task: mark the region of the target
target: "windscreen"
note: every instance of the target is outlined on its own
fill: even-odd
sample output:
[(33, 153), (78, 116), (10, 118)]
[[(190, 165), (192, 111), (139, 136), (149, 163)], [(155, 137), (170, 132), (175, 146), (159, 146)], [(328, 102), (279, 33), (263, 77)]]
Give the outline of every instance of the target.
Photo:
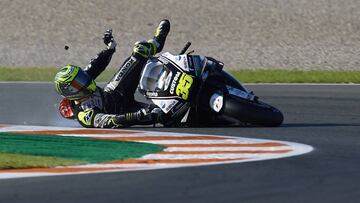
[(172, 75), (171, 71), (162, 64), (161, 62), (157, 61), (149, 61), (144, 68), (140, 81), (139, 85), (141, 90), (146, 91), (163, 91), (167, 89)]

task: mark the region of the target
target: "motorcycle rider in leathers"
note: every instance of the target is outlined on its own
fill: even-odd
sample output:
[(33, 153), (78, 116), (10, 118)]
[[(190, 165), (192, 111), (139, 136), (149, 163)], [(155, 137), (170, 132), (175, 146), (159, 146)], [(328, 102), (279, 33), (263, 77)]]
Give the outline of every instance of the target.
[(75, 119), (84, 127), (111, 128), (127, 127), (133, 125), (148, 125), (157, 122), (160, 110), (151, 105), (135, 101), (134, 94), (139, 82), (141, 72), (149, 57), (150, 57), (162, 51), (167, 35), (170, 30), (170, 22), (165, 19), (160, 22), (152, 39), (145, 41), (136, 42), (131, 55), (123, 64), (114, 76), (106, 85), (103, 89), (97, 86), (94, 81), (106, 68), (116, 50), (116, 42), (113, 37), (111, 29), (106, 31), (103, 38), (106, 48), (96, 55), (83, 70), (79, 67), (75, 65), (68, 65), (61, 68), (56, 75), (54, 81), (56, 91), (64, 97), (59, 106), (60, 113), (64, 118)]

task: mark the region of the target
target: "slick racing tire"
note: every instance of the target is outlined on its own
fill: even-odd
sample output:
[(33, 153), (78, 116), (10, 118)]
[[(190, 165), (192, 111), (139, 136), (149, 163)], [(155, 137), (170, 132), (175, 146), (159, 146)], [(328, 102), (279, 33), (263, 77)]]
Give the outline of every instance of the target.
[(224, 114), (235, 118), (240, 121), (245, 123), (249, 123), (255, 125), (270, 127), (276, 127), (281, 125), (283, 121), (283, 114), (279, 110), (272, 106), (263, 102), (259, 101), (250, 101), (235, 97), (228, 96), (225, 100), (224, 110)]

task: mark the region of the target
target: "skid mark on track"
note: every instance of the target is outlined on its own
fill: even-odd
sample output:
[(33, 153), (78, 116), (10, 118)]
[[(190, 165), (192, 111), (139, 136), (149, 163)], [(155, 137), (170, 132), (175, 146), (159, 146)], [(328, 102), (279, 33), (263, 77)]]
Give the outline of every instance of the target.
[(136, 159), (117, 160), (109, 162), (74, 166), (46, 168), (0, 170), (0, 179), (25, 177), (58, 175), (75, 174), (116, 171), (147, 170), (180, 167), (247, 162), (281, 158), (299, 155), (310, 152), (313, 148), (307, 145), (289, 142), (270, 140), (254, 139), (239, 137), (219, 136), (164, 132), (124, 130), (64, 128), (58, 127), (32, 126), (20, 126), (0, 125), (0, 132), (9, 132), (23, 134), (50, 134), (64, 136), (75, 136), (90, 137), (98, 139), (105, 139), (140, 142), (157, 144), (167, 147), (161, 152), (152, 154), (148, 154)]

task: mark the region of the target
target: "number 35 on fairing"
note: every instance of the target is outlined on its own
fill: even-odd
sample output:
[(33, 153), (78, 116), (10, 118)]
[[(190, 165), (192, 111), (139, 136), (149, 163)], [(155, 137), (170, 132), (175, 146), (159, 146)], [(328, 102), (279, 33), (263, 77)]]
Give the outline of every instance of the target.
[(180, 96), (182, 99), (187, 100), (189, 96), (189, 91), (193, 83), (193, 78), (189, 75), (183, 72), (180, 78), (179, 82), (176, 88), (176, 95)]

